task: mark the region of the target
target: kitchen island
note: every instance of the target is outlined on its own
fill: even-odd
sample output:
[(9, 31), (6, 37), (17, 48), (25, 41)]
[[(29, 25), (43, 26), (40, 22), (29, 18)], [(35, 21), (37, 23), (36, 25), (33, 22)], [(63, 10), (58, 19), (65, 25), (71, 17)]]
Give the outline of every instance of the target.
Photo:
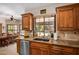
[[(64, 40), (58, 39), (60, 40), (54, 40), (51, 38), (50, 37), (49, 41), (44, 41), (34, 40), (34, 38), (28, 38), (23, 40), (31, 42), (29, 44), (29, 51), (30, 53), (28, 54), (33, 55), (79, 55), (79, 41), (74, 41)], [(18, 42), (20, 39), (17, 39)], [(18, 44), (17, 45), (18, 47)], [(20, 48), (20, 47), (19, 46), (19, 48)]]

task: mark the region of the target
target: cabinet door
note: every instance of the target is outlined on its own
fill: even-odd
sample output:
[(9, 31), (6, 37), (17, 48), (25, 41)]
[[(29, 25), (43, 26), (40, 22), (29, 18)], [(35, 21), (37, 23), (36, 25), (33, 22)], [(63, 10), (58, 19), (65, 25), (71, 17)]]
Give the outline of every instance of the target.
[(79, 48), (76, 48), (76, 54), (74, 55), (79, 55)]
[(49, 50), (44, 48), (41, 48), (41, 55), (49, 55)]
[(63, 47), (52, 45), (51, 46), (50, 54), (53, 55), (62, 55), (61, 52), (61, 48)]
[(57, 12), (57, 18), (58, 24), (57, 22), (58, 26), (58, 30), (74, 30), (74, 8), (66, 8), (62, 9), (59, 9)]
[(41, 51), (40, 48), (30, 48), (30, 54), (33, 55), (41, 55)]
[(75, 15), (76, 13), (77, 24), (77, 28), (79, 31), (79, 7), (76, 7), (76, 11)]
[(29, 29), (30, 23), (29, 25), (30, 21), (29, 23), (29, 18), (30, 20), (29, 16), (23, 16), (23, 21), (22, 19), (23, 24), (22, 22), (23, 28), (24, 29), (30, 30)]
[(52, 55), (62, 55), (61, 50), (53, 50), (49, 53)]
[(62, 54), (65, 55), (75, 55), (76, 53), (76, 52), (75, 48), (66, 47), (62, 47)]
[(33, 48), (33, 46), (30, 50), (31, 55), (49, 55), (49, 50), (47, 49), (42, 48), (38, 47), (40, 48), (37, 47)]
[(20, 53), (20, 39), (17, 39), (17, 52)]
[(33, 55), (49, 55), (49, 45), (44, 43), (34, 42), (30, 42), (30, 48), (31, 46), (30, 51), (30, 53)]
[(79, 55), (79, 48), (77, 51), (77, 55)]

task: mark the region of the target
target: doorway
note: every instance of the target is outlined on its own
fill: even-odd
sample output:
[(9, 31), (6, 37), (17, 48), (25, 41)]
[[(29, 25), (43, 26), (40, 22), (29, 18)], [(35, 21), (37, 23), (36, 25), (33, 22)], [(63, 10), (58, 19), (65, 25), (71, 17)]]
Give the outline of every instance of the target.
[(2, 33), (2, 24), (0, 22), (0, 33)]

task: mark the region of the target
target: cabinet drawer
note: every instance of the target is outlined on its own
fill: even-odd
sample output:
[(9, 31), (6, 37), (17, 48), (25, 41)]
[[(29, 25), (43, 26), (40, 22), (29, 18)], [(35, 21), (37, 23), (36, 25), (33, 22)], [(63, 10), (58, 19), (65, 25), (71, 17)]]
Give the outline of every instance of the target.
[(62, 47), (54, 45), (50, 47), (52, 48), (50, 49), (55, 50), (61, 50), (62, 48)]
[(76, 55), (74, 53), (64, 52), (62, 52), (62, 55)]
[(31, 48), (30, 53), (32, 55), (41, 55), (41, 50), (38, 48)]
[(61, 55), (61, 51), (57, 50), (53, 50), (49, 53), (52, 55)]
[(76, 54), (79, 55), (79, 48), (76, 49)]
[(39, 47), (48, 48), (49, 45), (40, 43), (38, 42), (31, 42), (31, 47)]
[(66, 52), (70, 52), (73, 53), (74, 51), (74, 49), (73, 48), (63, 47), (62, 46), (62, 51)]
[(79, 55), (79, 50), (77, 52)]

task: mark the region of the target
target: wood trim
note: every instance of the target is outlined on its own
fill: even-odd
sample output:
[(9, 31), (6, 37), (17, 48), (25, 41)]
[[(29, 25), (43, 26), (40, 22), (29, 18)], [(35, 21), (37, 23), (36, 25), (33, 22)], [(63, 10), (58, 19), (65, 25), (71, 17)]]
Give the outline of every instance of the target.
[(57, 10), (57, 9), (61, 8), (65, 7), (64, 8), (68, 7), (72, 7), (79, 6), (79, 3), (73, 3), (75, 4), (70, 4), (58, 7), (56, 7), (56, 12)]

